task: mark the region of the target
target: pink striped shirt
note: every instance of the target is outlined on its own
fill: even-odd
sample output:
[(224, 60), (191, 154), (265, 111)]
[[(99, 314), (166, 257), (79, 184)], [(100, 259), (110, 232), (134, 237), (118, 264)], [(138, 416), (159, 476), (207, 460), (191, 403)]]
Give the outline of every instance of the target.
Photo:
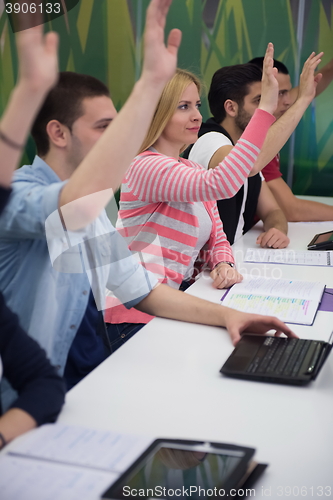
[[(231, 248), (226, 238), (216, 205), (215, 199), (234, 197), (251, 171), (259, 153), (269, 127), (274, 121), (274, 117), (262, 110), (257, 110), (242, 136), (232, 151), (219, 166), (208, 171), (196, 163), (183, 159), (177, 160), (158, 153), (147, 151), (137, 156), (133, 161), (126, 175), (122, 188), (117, 226), (120, 232), (126, 239), (130, 249), (135, 252), (140, 252), (141, 260), (148, 269), (161, 276), (161, 280), (174, 287), (179, 287), (191, 259), (191, 253), (197, 241), (199, 228), (194, 211), (195, 202), (203, 201), (212, 221), (212, 232), (209, 240), (199, 256), (196, 267), (200, 271), (203, 265), (213, 268), (221, 261), (234, 262)], [(152, 317), (133, 309), (127, 310), (122, 306), (106, 310), (106, 321), (115, 323), (126, 322), (148, 322)]]
[(210, 201), (232, 197), (238, 192), (251, 171), (260, 151), (269, 127), (276, 120), (272, 115), (258, 108), (240, 139), (227, 157), (214, 169), (206, 170), (196, 163), (186, 160), (180, 164), (176, 159), (164, 156), (164, 160), (157, 161), (152, 155), (138, 156), (132, 163), (127, 173), (125, 180), (134, 195), (140, 200), (146, 202), (177, 202), (200, 201)]

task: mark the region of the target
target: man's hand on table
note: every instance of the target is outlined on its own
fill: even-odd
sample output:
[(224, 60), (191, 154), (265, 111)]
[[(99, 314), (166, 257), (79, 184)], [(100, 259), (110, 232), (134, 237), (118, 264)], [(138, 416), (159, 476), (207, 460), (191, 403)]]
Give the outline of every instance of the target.
[(272, 228), (267, 231), (260, 234), (255, 242), (262, 247), (260, 248), (270, 248), (279, 249), (286, 248), (290, 242), (288, 236), (280, 230), (276, 228)]

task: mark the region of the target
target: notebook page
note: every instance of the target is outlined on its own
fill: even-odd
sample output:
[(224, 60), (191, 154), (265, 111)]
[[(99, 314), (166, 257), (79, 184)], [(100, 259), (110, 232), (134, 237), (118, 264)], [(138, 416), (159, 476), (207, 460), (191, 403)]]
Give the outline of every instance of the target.
[(123, 472), (152, 442), (152, 438), (127, 434), (119, 434), (115, 432), (98, 430), (61, 424), (47, 424), (29, 433), (24, 440), (20, 441), (17, 447), (13, 447), (8, 451), (11, 455), (31, 457), (49, 461), (86, 467), (115, 472)]
[(252, 277), (249, 275), (243, 275), (243, 281), (234, 285), (231, 289), (231, 291), (239, 293), (249, 293), (282, 297), (297, 298), (320, 301), (325, 287), (324, 283), (318, 282), (314, 282), (302, 280), (279, 279), (260, 277)]
[(98, 500), (103, 492), (118, 478), (119, 474), (110, 472), (100, 471), (54, 463), (46, 462), (23, 457), (19, 457), (5, 454), (0, 457), (0, 493), (1, 500), (76, 500), (80, 499), (89, 500)]
[(274, 263), (294, 265), (317, 266), (333, 266), (333, 251), (298, 251), (286, 249), (268, 249), (248, 248), (245, 255), (244, 262), (267, 263)]
[(318, 302), (310, 300), (286, 298), (255, 294), (247, 294), (234, 292), (230, 291), (223, 301), (223, 305), (230, 307), (243, 312), (274, 316), (285, 322), (297, 324), (312, 325), (316, 313), (318, 308)]
[(246, 274), (242, 282), (232, 286), (230, 290), (222, 297), (223, 305), (245, 312), (276, 316), (283, 321), (290, 323), (309, 325), (313, 323), (319, 304), (321, 300), (325, 285), (319, 282), (313, 282), (298, 280), (279, 279), (269, 278), (253, 278)]

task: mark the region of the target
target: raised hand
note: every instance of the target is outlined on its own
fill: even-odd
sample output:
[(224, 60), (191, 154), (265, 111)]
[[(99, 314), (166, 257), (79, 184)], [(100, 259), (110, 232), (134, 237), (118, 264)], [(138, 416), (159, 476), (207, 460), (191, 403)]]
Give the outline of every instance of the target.
[(259, 108), (264, 110), (272, 114), (274, 113), (277, 107), (278, 101), (278, 94), (279, 88), (277, 78), (276, 80), (277, 69), (273, 67), (274, 47), (272, 43), (269, 43), (267, 47), (263, 63), (262, 82), (261, 98), (260, 101)]
[(45, 93), (55, 84), (58, 76), (58, 60), (57, 56), (58, 42), (58, 35), (53, 32), (43, 35), (43, 26), (41, 25), (20, 32), (16, 35), (16, 39), (19, 62), (19, 82), (27, 85), (30, 91)]
[(181, 31), (177, 29), (171, 30), (168, 37), (167, 46), (164, 42), (164, 32), (167, 13), (173, 0), (152, 0), (147, 11), (146, 18), (146, 24), (144, 36), (144, 56), (142, 76), (164, 86), (172, 77), (175, 72), (177, 64), (177, 56), (178, 50), (181, 40)]
[(249, 333), (265, 334), (271, 330), (275, 330), (275, 336), (279, 336), (283, 333), (289, 337), (297, 337), (290, 329), (290, 328), (281, 321), (275, 317), (269, 316), (264, 316), (255, 314), (245, 313), (228, 308), (225, 309), (228, 309), (226, 316), (226, 326), (234, 346), (241, 339), (241, 334), (246, 332)]
[(305, 61), (300, 78), (299, 88), (298, 99), (304, 98), (310, 103), (315, 96), (318, 83), (319, 83), (322, 77), (322, 73), (315, 75), (315, 71), (318, 65), (321, 61), (321, 56), (325, 53), (321, 52), (316, 55), (315, 52), (312, 52), (308, 59)]
[[(57, 57), (58, 37), (54, 32), (43, 36), (43, 27), (39, 25), (19, 32), (16, 36), (19, 64), (19, 80), (11, 95), (9, 102), (2, 117), (0, 126), (2, 137), (0, 141), (0, 184), (7, 186), (11, 185), (12, 174), (18, 163), (28, 134), (34, 119), (44, 99), (46, 94), (55, 83), (58, 75), (58, 61)], [(21, 29), (25, 28), (28, 21), (21, 12), (16, 19)]]

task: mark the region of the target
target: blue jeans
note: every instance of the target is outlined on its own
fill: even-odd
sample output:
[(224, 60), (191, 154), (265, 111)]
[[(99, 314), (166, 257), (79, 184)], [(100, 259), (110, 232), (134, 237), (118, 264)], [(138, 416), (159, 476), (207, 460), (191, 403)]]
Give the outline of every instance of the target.
[(128, 323), (112, 324), (106, 323), (107, 332), (112, 348), (112, 352), (114, 352), (128, 340), (145, 325), (141, 323)]

